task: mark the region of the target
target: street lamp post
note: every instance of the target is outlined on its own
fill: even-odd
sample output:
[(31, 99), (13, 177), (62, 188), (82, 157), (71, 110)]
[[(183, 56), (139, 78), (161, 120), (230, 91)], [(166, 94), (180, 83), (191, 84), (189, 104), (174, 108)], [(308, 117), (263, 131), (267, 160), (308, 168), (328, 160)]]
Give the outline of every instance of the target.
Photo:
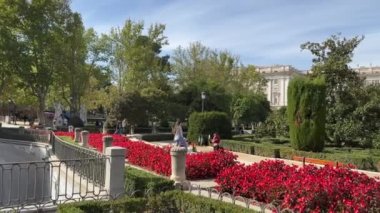
[(204, 110), (204, 100), (206, 99), (206, 95), (204, 91), (201, 92), (202, 106), (202, 113)]

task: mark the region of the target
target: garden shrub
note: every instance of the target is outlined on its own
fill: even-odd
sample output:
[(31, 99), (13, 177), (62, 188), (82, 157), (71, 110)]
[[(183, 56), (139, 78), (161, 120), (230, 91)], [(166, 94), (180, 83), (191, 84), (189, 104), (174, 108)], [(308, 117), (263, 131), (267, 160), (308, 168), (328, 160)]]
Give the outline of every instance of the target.
[(254, 134), (257, 138), (268, 137), (276, 137), (276, 131), (274, 123), (268, 118), (265, 122), (261, 123), (260, 122), (258, 126), (256, 126)]
[(265, 157), (279, 157), (284, 159), (288, 159), (292, 160), (293, 156), (297, 156), (335, 161), (345, 164), (350, 164), (355, 165), (358, 169), (376, 171), (380, 171), (380, 155), (375, 153), (363, 154), (364, 155), (341, 154), (322, 152), (311, 152), (296, 150), (290, 147), (260, 143), (232, 140), (223, 140), (222, 143), (223, 148), (231, 151), (257, 155)]
[(380, 149), (380, 134), (375, 134), (374, 138), (373, 136), (372, 144), (373, 148), (378, 149)]
[(323, 150), (324, 146), (325, 127), (326, 115), (326, 86), (323, 78), (312, 79), (304, 77), (297, 77), (290, 81), (288, 89), (288, 118), (291, 142), (293, 147), (298, 150), (319, 152)]
[[(138, 138), (145, 141), (169, 141), (173, 140), (174, 136), (173, 134), (169, 133), (157, 133), (153, 134), (153, 133), (151, 134), (141, 134), (140, 138), (139, 136)], [(186, 133), (183, 133), (184, 137), (186, 137)]]
[(169, 191), (161, 194), (151, 199), (149, 203), (151, 208), (159, 211), (155, 212), (168, 212), (167, 206), (171, 207), (175, 207), (173, 212), (196, 213), (214, 213), (218, 212), (233, 213), (244, 213), (255, 212), (254, 210), (248, 209), (240, 206), (225, 202), (208, 198), (202, 196), (198, 196), (190, 193), (186, 193), (176, 190), (174, 191)]
[(125, 197), (120, 199), (112, 201), (85, 201), (73, 203), (58, 205), (58, 213), (69, 213), (73, 212), (78, 213), (86, 212), (90, 213), (94, 212), (98, 213), (119, 212), (144, 212), (148, 209), (147, 204), (148, 200), (145, 198), (137, 198)]
[(19, 134), (18, 129), (16, 128), (6, 128), (2, 127), (1, 129), (0, 127), (0, 138), (16, 140), (32, 141), (36, 140), (30, 135), (26, 134)]
[(259, 141), (264, 143), (265, 142), (275, 144), (283, 144), (288, 143), (291, 141), (287, 138), (260, 138)]
[(257, 142), (259, 141), (255, 140), (256, 138), (256, 136), (252, 134), (244, 134), (240, 135), (235, 135), (231, 138), (234, 140), (245, 141), (256, 141), (254, 142), (258, 141)]
[(196, 141), (200, 135), (211, 135), (215, 132), (218, 132), (222, 138), (228, 139), (232, 137), (231, 127), (232, 129), (231, 121), (227, 114), (223, 112), (212, 111), (210, 112), (195, 112), (191, 114), (189, 118), (188, 137), (189, 141)]
[(276, 138), (277, 137), (289, 137), (289, 127), (287, 117), (287, 109), (286, 107), (282, 107), (280, 108), (272, 111), (265, 121), (261, 123), (255, 127), (255, 131), (254, 133), (257, 138), (268, 137)]
[(76, 213), (89, 212), (105, 213), (112, 212), (156, 212), (161, 213), (172, 212), (177, 213), (181, 212), (188, 213), (213, 213), (217, 212), (240, 213), (245, 213), (254, 212), (256, 211), (239, 206), (221, 201), (208, 198), (207, 197), (199, 196), (190, 193), (186, 193), (176, 190), (168, 191), (155, 196), (151, 196), (146, 198), (136, 198), (126, 197), (113, 201), (85, 201), (74, 203), (58, 205), (58, 213), (67, 213), (72, 212)]
[(136, 190), (135, 196), (142, 196), (148, 190), (153, 193), (156, 193), (167, 190), (173, 190), (174, 188), (174, 181), (153, 174), (137, 169), (131, 167), (127, 167), (125, 170), (125, 182), (126, 190), (127, 194), (129, 194)]
[(84, 213), (86, 212), (81, 209), (77, 207), (71, 206), (65, 206), (58, 209), (58, 211), (60, 213)]
[(245, 153), (249, 154), (262, 156), (269, 157), (274, 157), (278, 158), (281, 157), (281, 153), (280, 149), (268, 146), (264, 144), (260, 144), (251, 142), (240, 141), (228, 140), (223, 140), (222, 143), (222, 147), (228, 150), (232, 151)]
[(254, 143), (243, 141), (227, 140), (223, 140), (221, 144), (221, 146), (225, 149), (236, 152), (240, 152), (250, 154), (255, 154)]

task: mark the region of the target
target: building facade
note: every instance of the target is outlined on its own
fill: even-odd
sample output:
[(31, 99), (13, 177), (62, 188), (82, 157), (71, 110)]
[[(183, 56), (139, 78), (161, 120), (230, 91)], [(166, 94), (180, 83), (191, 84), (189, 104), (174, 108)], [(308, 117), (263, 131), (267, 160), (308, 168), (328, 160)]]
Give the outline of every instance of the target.
[(370, 84), (380, 84), (380, 66), (374, 66), (376, 67), (369, 66), (371, 67), (362, 67), (354, 68), (355, 71), (358, 72), (360, 77), (364, 77), (365, 79), (365, 84), (369, 85)]
[[(264, 90), (271, 107), (275, 108), (279, 108), (283, 106), (287, 106), (287, 92), (289, 83), (291, 79), (298, 75), (303, 75), (307, 73), (302, 71), (295, 68), (290, 65), (274, 65), (272, 66), (257, 66), (256, 71), (260, 73), (264, 76), (267, 81), (267, 84)], [(355, 68), (353, 69), (358, 72), (359, 76), (365, 78), (365, 84), (380, 84), (380, 66), (361, 67)]]
[(283, 106), (287, 106), (287, 93), (289, 82), (291, 79), (298, 75), (303, 75), (302, 72), (289, 65), (275, 65), (273, 66), (257, 66), (256, 71), (260, 73), (264, 76), (267, 81), (266, 89), (264, 87), (264, 92), (266, 95), (271, 107), (278, 108)]

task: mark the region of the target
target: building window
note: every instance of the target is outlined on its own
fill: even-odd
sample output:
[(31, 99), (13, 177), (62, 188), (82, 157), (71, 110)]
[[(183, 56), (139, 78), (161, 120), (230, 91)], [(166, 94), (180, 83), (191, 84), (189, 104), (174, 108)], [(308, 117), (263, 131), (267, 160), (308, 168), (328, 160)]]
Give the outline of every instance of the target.
[(274, 85), (277, 85), (278, 84), (278, 80), (276, 79), (273, 81)]
[(279, 105), (280, 95), (281, 94), (277, 92), (273, 92), (272, 95), (272, 97), (271, 104), (275, 106)]

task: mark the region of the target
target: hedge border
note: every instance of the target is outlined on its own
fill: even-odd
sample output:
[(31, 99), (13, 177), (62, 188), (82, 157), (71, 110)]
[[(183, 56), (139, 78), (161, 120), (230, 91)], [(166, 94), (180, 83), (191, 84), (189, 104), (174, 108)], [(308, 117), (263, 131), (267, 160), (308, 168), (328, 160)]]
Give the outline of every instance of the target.
[(243, 153), (262, 156), (267, 157), (274, 157), (292, 160), (293, 156), (297, 156), (313, 158), (333, 161), (337, 161), (344, 164), (351, 164), (355, 165), (358, 169), (374, 171), (380, 171), (380, 157), (376, 156), (357, 156), (351, 157), (338, 154), (321, 153), (301, 151), (298, 151), (291, 148), (281, 148), (258, 143), (242, 141), (232, 140), (222, 140), (222, 145), (225, 149), (237, 152), (241, 152)]
[(115, 212), (144, 212), (148, 210), (154, 210), (154, 212), (167, 212), (170, 208), (170, 212), (209, 213), (219, 212), (238, 213), (247, 213), (256, 212), (256, 211), (233, 204), (221, 201), (176, 190), (161, 193), (158, 195), (145, 198), (136, 198), (126, 197), (113, 201), (85, 201), (76, 203), (64, 204), (58, 206), (58, 212), (65, 213), (100, 212), (98, 213), (114, 211)]

